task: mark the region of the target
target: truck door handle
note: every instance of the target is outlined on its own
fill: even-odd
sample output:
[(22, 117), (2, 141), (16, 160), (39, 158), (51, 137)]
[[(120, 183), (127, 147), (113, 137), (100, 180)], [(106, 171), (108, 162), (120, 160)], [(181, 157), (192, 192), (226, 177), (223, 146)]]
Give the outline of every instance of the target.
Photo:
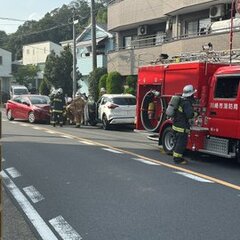
[(215, 117), (216, 113), (217, 112), (212, 111), (210, 111), (210, 115), (214, 115)]

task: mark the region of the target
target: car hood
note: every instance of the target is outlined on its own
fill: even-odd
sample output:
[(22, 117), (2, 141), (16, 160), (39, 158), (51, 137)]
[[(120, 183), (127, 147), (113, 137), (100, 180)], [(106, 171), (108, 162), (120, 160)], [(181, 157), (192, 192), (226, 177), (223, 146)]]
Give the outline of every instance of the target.
[(48, 110), (50, 109), (50, 105), (48, 104), (38, 104), (34, 105), (34, 107), (39, 109)]

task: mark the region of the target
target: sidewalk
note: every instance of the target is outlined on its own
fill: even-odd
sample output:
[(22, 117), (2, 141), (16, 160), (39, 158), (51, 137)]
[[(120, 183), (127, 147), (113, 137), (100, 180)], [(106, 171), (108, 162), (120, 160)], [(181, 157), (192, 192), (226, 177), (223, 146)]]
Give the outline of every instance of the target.
[(2, 224), (3, 240), (37, 240), (31, 230), (29, 226), (26, 222), (22, 214), (14, 205), (11, 198), (8, 196), (3, 186), (2, 187), (2, 193), (3, 209)]

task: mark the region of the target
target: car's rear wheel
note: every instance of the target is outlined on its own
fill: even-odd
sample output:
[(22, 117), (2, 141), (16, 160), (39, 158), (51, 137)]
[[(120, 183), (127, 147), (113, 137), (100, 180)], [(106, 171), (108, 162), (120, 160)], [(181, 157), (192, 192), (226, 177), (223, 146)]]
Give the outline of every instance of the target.
[(9, 121), (15, 120), (14, 119), (12, 116), (12, 111), (9, 109), (7, 112), (7, 117)]
[(109, 130), (110, 129), (110, 125), (105, 114), (104, 114), (102, 118), (103, 129), (105, 130)]
[(35, 117), (34, 112), (30, 112), (28, 116), (28, 120), (30, 123), (34, 123), (36, 121)]

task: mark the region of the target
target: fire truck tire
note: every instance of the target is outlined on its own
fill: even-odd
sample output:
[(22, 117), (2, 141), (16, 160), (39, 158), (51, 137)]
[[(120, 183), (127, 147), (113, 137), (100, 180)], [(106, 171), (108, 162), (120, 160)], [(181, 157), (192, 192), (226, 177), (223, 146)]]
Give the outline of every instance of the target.
[(162, 137), (162, 142), (163, 148), (166, 153), (170, 155), (171, 154), (172, 154), (175, 144), (175, 136), (174, 131), (173, 131), (171, 126), (167, 127), (163, 132)]

